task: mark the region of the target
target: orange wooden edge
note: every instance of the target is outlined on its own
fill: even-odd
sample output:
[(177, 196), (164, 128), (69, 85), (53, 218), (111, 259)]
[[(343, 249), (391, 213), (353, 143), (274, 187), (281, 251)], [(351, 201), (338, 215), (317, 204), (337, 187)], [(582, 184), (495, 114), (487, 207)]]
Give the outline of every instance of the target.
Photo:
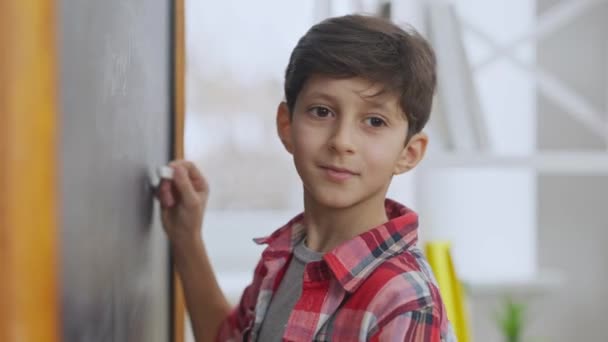
[[(175, 0), (174, 3), (174, 69), (174, 87), (173, 91), (174, 101), (174, 149), (173, 153), (175, 159), (184, 159), (184, 137), (185, 105), (185, 35), (184, 0)], [(185, 308), (183, 290), (177, 273), (174, 270), (173, 277), (173, 342), (184, 342), (185, 316)]]
[(52, 0), (20, 0), (16, 1), (0, 1), (0, 231), (0, 341), (59, 341), (60, 333), (59, 314), (57, 192), (57, 148), (58, 134), (56, 39), (56, 2)]

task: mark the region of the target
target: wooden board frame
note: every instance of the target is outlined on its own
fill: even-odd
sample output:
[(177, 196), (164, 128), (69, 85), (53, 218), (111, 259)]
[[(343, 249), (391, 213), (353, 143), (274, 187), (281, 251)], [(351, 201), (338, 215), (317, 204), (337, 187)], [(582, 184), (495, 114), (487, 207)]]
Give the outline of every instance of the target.
[[(185, 158), (184, 147), (185, 101), (185, 7), (184, 0), (174, 0), (173, 3), (172, 43), (173, 75), (172, 79), (173, 123), (173, 159), (181, 159)], [(172, 321), (171, 332), (173, 342), (184, 342), (185, 318), (185, 305), (182, 287), (178, 275), (173, 267), (173, 262), (171, 259), (172, 281)]]

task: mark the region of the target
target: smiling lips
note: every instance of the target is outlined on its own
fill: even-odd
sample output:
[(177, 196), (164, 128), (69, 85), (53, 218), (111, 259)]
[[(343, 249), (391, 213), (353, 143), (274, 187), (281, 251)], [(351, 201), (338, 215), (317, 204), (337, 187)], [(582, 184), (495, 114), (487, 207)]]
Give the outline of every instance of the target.
[(352, 171), (344, 168), (335, 167), (331, 166), (321, 166), (321, 167), (324, 171), (327, 177), (328, 178), (333, 181), (340, 182), (345, 181), (349, 179), (354, 176), (358, 176), (358, 173)]

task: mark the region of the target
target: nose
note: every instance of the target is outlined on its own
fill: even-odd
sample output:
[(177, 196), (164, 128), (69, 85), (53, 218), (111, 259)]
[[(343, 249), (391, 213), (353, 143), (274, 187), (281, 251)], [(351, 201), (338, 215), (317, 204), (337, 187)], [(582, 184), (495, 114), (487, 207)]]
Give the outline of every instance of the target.
[(328, 143), (329, 148), (333, 151), (342, 154), (342, 153), (351, 154), (355, 152), (354, 134), (355, 134), (352, 123), (349, 122), (349, 120), (341, 119), (337, 119), (335, 125)]

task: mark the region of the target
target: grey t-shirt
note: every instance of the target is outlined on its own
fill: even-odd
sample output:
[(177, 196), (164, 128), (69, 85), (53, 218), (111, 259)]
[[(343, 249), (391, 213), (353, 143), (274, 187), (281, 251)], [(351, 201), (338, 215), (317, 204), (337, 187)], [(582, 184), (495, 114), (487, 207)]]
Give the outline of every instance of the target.
[(294, 247), (294, 254), (286, 272), (279, 286), (270, 303), (265, 317), (260, 328), (258, 341), (270, 342), (275, 341), (281, 341), (289, 318), (295, 304), (299, 300), (302, 290), (304, 270), (307, 263), (322, 260), (323, 253), (314, 251), (306, 247), (304, 238)]

